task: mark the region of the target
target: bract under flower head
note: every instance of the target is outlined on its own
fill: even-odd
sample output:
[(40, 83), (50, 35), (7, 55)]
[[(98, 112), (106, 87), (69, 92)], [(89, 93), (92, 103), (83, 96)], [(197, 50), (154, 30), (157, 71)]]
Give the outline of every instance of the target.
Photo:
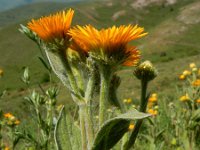
[(43, 40), (47, 42), (49, 42), (56, 39), (68, 39), (71, 37), (68, 35), (68, 31), (70, 27), (72, 20), (74, 12), (72, 9), (70, 9), (66, 12), (67, 11), (62, 11), (57, 13), (53, 15), (48, 16), (40, 18), (41, 19), (35, 20), (33, 19), (32, 21), (28, 23), (28, 28), (34, 32)]
[(82, 26), (77, 26), (74, 28), (70, 29), (69, 33), (72, 37), (74, 41), (74, 48), (80, 48), (84, 51), (89, 53), (92, 57), (98, 60), (102, 61), (107, 64), (114, 64), (114, 65), (118, 64), (126, 66), (135, 66), (138, 61), (140, 57), (139, 52), (134, 46), (128, 46), (127, 44), (131, 41), (142, 37), (146, 35), (148, 33), (143, 33), (145, 29), (137, 26), (128, 25), (128, 26), (123, 25), (119, 27), (114, 26), (110, 28), (98, 30), (92, 26), (90, 25), (86, 25), (88, 26), (80, 27)]

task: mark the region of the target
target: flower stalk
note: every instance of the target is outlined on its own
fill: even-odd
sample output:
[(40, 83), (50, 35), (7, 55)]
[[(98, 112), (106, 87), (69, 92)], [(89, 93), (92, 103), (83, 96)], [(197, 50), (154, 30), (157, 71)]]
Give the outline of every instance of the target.
[[(142, 112), (146, 112), (147, 105), (149, 96), (147, 96), (147, 90), (149, 81), (153, 80), (157, 75), (157, 71), (153, 66), (150, 61), (146, 61), (137, 66), (137, 67), (134, 72), (134, 74), (141, 82), (141, 93), (140, 110)], [(124, 150), (129, 150), (133, 145), (134, 147), (135, 142), (137, 137), (143, 121), (142, 119), (140, 120), (138, 120), (132, 133), (126, 145), (125, 146)]]
[(79, 110), (80, 123), (81, 135), (82, 149), (83, 150), (87, 150), (87, 146), (86, 135), (86, 130), (85, 126), (84, 111), (83, 109), (80, 105)]
[[(142, 79), (141, 82), (142, 89), (141, 92), (141, 98), (140, 111), (142, 112), (146, 112), (147, 105), (148, 99), (148, 97), (146, 95), (148, 83), (148, 81), (144, 79)], [(134, 145), (140, 129), (143, 121), (142, 119), (140, 120), (138, 120), (132, 133), (127, 144), (125, 145), (125, 149), (123, 150), (128, 150)]]
[(106, 66), (102, 64), (99, 65), (100, 73), (100, 80), (101, 82), (100, 93), (99, 110), (99, 127), (103, 124), (106, 119), (106, 110), (107, 104), (109, 100), (110, 85), (111, 75), (112, 74), (109, 66)]

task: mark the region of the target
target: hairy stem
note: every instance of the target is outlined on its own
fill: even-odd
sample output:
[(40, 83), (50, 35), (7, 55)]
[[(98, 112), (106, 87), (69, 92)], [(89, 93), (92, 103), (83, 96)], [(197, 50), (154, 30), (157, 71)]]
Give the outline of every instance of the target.
[(100, 66), (100, 76), (101, 80), (100, 95), (99, 110), (99, 127), (103, 124), (106, 119), (106, 107), (109, 100), (110, 82), (111, 76), (111, 72), (109, 67), (105, 66), (101, 65), (103, 66)]
[(82, 146), (82, 150), (87, 150), (87, 146), (86, 135), (85, 122), (84, 115), (84, 111), (82, 107), (79, 107), (79, 113), (80, 121), (81, 135)]

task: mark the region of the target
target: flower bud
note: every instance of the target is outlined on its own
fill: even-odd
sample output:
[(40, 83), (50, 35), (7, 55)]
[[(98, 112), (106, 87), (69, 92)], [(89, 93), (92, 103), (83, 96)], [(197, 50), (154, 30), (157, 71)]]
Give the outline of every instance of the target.
[(19, 25), (22, 27), (19, 29), (19, 31), (27, 36), (27, 37), (36, 42), (37, 40), (38, 42), (38, 38), (37, 35), (28, 28), (26, 26), (22, 25)]
[(143, 80), (150, 81), (154, 79), (157, 75), (157, 71), (154, 67), (150, 61), (146, 61), (142, 63), (137, 66), (134, 72), (134, 74), (138, 79)]

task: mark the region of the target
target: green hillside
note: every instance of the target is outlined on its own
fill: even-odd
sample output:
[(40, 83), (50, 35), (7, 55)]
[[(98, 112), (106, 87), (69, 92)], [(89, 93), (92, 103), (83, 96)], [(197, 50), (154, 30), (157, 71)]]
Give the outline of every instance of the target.
[[(168, 5), (161, 0), (156, 3), (151, 3), (146, 6), (138, 8), (133, 7), (133, 1), (129, 0), (124, 1), (116, 0), (107, 0), (107, 1), (72, 3), (74, 4), (56, 3), (40, 3), (26, 6), (11, 10), (6, 12), (0, 13), (0, 68), (3, 68), (5, 75), (0, 81), (0, 90), (8, 89), (8, 95), (5, 96), (6, 102), (1, 102), (1, 107), (6, 106), (6, 110), (13, 109), (16, 111), (18, 106), (22, 106), (21, 100), (26, 91), (18, 92), (19, 89), (24, 87), (20, 80), (23, 66), (29, 66), (31, 71), (32, 81), (32, 86), (37, 88), (37, 83), (43, 83), (46, 77), (44, 68), (38, 60), (39, 52), (36, 45), (18, 31), (19, 25), (21, 23), (25, 25), (30, 20), (58, 10), (72, 7), (75, 11), (75, 15), (73, 23), (74, 25), (79, 24), (92, 24), (98, 27), (107, 27), (111, 25), (130, 24), (128, 23), (137, 24), (144, 27), (149, 34), (146, 38), (132, 43), (141, 49), (143, 59), (148, 59), (152, 61), (158, 69), (159, 75), (152, 85), (152, 91), (156, 91), (160, 93), (168, 93), (175, 90), (174, 84), (177, 80), (177, 76), (183, 69), (187, 67), (190, 62), (195, 62), (200, 66), (200, 27), (199, 29), (200, 21), (200, 2), (197, 0), (179, 0), (174, 4)], [(135, 97), (135, 91), (137, 91), (138, 84), (132, 78), (132, 69), (120, 72), (123, 79), (124, 79), (120, 88), (126, 97)], [(69, 97), (63, 89), (59, 98), (63, 101)], [(14, 103), (16, 107), (12, 108)]]

